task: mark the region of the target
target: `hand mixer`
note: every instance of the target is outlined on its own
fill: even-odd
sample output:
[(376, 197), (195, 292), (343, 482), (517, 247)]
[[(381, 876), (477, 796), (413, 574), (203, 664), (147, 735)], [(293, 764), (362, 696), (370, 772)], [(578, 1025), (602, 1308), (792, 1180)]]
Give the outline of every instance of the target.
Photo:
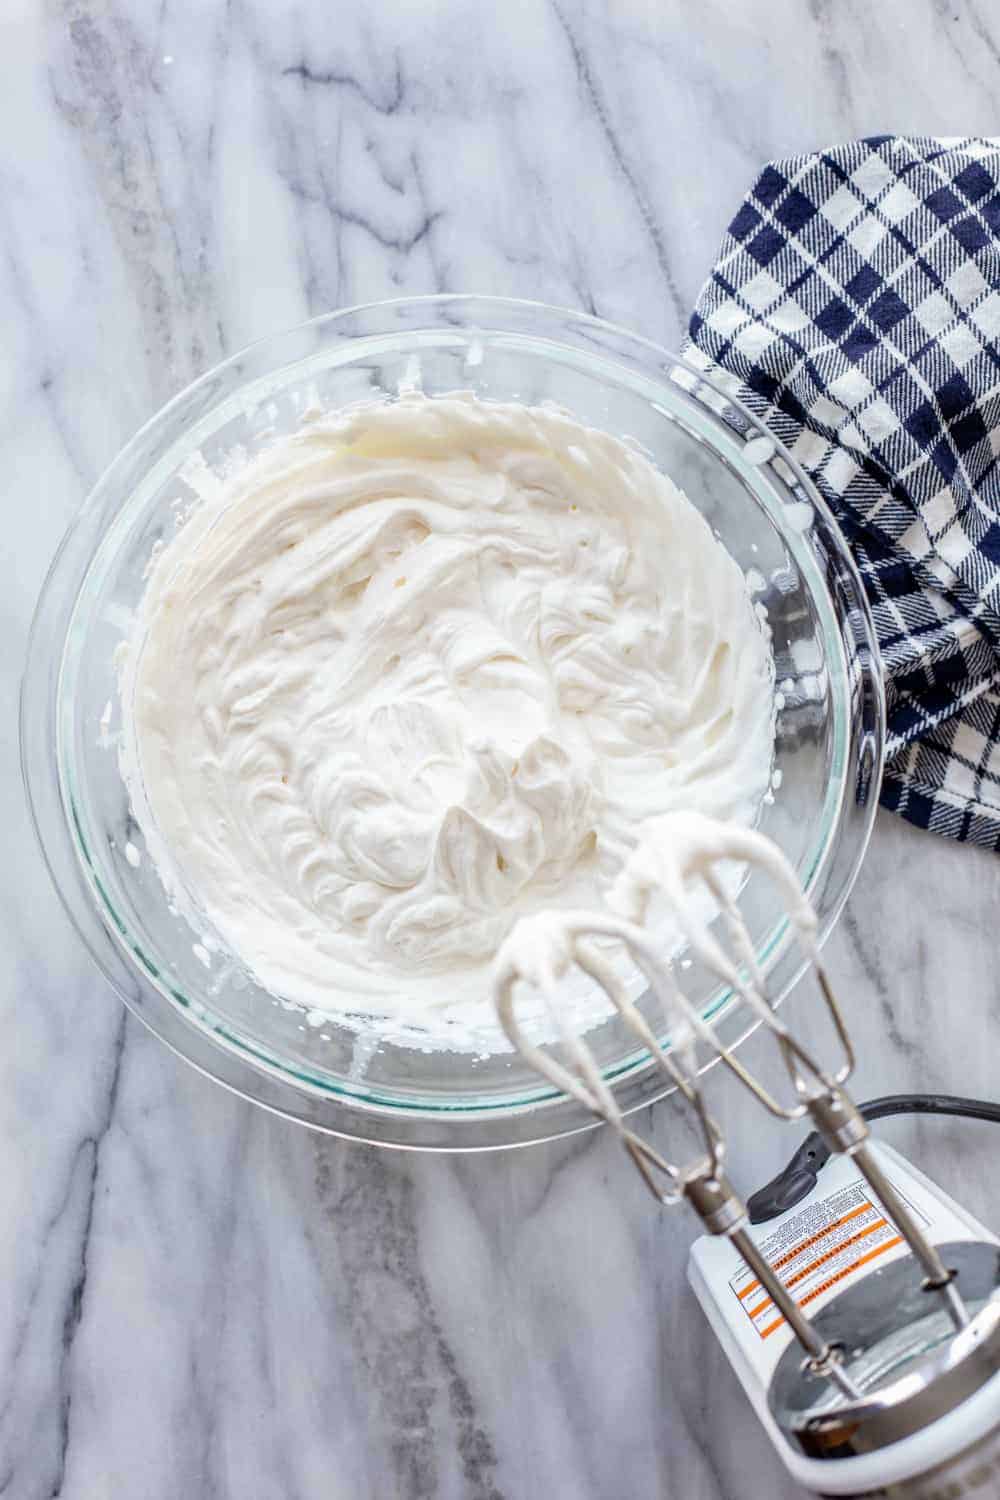
[[(870, 1141), (867, 1122), (844, 1088), (855, 1061), (847, 1026), (815, 946), (815, 919), (792, 868), (777, 848), (761, 835), (688, 813), (652, 819), (610, 893), (608, 911), (552, 911), (521, 920), (498, 953), (494, 990), (500, 1021), (514, 1046), (541, 1075), (614, 1128), (651, 1192), (663, 1205), (688, 1202), (708, 1233), (694, 1245), (688, 1275), (707, 1315), (789, 1470), (820, 1494), (938, 1499), (1000, 1495), (1000, 1247), (996, 1239), (897, 1154)], [(788, 1122), (809, 1117), (826, 1150), (839, 1158), (816, 1190), (762, 1230), (750, 1226), (746, 1206), (723, 1173), (724, 1139), (706, 1107), (699, 1076), (699, 1048), (720, 1061), (771, 1115)], [(701, 1154), (684, 1166), (670, 1161), (629, 1127), (588, 1045), (567, 1019), (559, 984), (575, 968), (597, 984), (675, 1092), (700, 1141)], [(722, 877), (723, 863), (734, 859), (762, 871), (787, 902), (789, 922), (811, 967), (841, 1057), (834, 1071), (826, 1069), (774, 1010), (743, 918)], [(653, 897), (664, 902), (678, 920), (692, 952), (749, 1006), (774, 1044), (792, 1091), (785, 1103), (746, 1068), (685, 996), (674, 969), (642, 925)], [(519, 982), (539, 991), (566, 1059), (564, 1063), (527, 1036), (514, 1005)], [(670, 1039), (668, 1051), (633, 1000), (613, 950), (622, 944), (662, 1010)], [(728, 950), (700, 916), (691, 892), (701, 881), (721, 914)]]

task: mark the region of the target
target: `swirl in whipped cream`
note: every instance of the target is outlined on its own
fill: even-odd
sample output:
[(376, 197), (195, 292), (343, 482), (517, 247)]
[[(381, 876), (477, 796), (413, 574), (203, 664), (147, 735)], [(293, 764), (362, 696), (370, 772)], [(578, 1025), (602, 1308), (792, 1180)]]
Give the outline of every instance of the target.
[(256, 978), (276, 995), (335, 1013), (357, 1010), (417, 1017), (478, 991), (489, 1010), (488, 962), (517, 917), (555, 903), (587, 904), (614, 876), (644, 819), (682, 807), (749, 824), (768, 785), (773, 737), (773, 674), (769, 648), (740, 570), (684, 495), (637, 450), (554, 409), (415, 395), (314, 420), (214, 487), (155, 559), (120, 679), (126, 730), (122, 765), (137, 817), (168, 892), (189, 895)]

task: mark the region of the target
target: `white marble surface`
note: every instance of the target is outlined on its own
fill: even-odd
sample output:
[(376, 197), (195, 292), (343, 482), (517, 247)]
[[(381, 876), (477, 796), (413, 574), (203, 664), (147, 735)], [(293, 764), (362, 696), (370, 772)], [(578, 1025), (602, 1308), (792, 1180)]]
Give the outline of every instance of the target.
[[(724, 224), (760, 162), (779, 153), (884, 130), (995, 131), (1000, 20), (984, 0), (840, 0), (521, 0), (506, 6), (451, 0), (5, 0), (0, 15), (0, 463), (5, 503), (0, 797), (6, 845), (0, 939), (5, 1044), (0, 1050), (0, 1492), (7, 1500), (205, 1497), (322, 1500), (647, 1500), (793, 1496), (682, 1280), (689, 1222), (656, 1212), (602, 1135), (510, 1156), (463, 1160), (408, 1158), (322, 1140), (254, 1111), (183, 1067), (125, 1014), (69, 933), (29, 833), (16, 765), (16, 689), (32, 603), (59, 535), (99, 471), (141, 421), (194, 374), (251, 339), (342, 303), (434, 289), (488, 290), (583, 306), (675, 345)], [(995, 1094), (1000, 1005), (995, 955), (1000, 866), (994, 857), (935, 841), (885, 817), (830, 957), (864, 1046), (861, 1092), (923, 1086)], [(998, 1184), (990, 1126), (890, 1123), (883, 1131), (988, 1218)], [(725, 1100), (737, 1179), (749, 1184), (774, 1168), (789, 1142), (735, 1099)]]

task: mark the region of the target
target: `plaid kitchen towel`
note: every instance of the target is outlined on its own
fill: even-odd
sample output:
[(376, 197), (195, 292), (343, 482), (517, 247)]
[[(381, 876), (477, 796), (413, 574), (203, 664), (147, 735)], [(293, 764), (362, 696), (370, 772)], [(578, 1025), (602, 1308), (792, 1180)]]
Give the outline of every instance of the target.
[(838, 518), (860, 568), (874, 614), (886, 675), (890, 719), (883, 803), (923, 828), (1000, 849), (1000, 290), (1000, 139), (881, 136), (769, 164), (763, 171), (730, 226), (692, 318), (685, 357), (748, 406), (791, 451), (810, 475)]

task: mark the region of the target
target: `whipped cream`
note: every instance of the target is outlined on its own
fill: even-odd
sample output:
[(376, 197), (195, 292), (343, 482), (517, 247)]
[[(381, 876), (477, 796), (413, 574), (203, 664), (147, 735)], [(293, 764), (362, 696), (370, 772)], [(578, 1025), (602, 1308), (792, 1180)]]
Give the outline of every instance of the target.
[(773, 671), (768, 641), (741, 571), (685, 496), (637, 450), (554, 409), (412, 395), (319, 418), (222, 479), (212, 479), (183, 525), (156, 555), (119, 675), (125, 727), (121, 765), (149, 852), (176, 905), (198, 913), (272, 994), (325, 1012), (405, 1017), (421, 1025), (469, 1000), (489, 1011), (489, 962), (516, 918), (552, 905), (592, 904), (622, 865), (645, 818), (683, 808), (748, 825), (768, 787), (773, 743)]

